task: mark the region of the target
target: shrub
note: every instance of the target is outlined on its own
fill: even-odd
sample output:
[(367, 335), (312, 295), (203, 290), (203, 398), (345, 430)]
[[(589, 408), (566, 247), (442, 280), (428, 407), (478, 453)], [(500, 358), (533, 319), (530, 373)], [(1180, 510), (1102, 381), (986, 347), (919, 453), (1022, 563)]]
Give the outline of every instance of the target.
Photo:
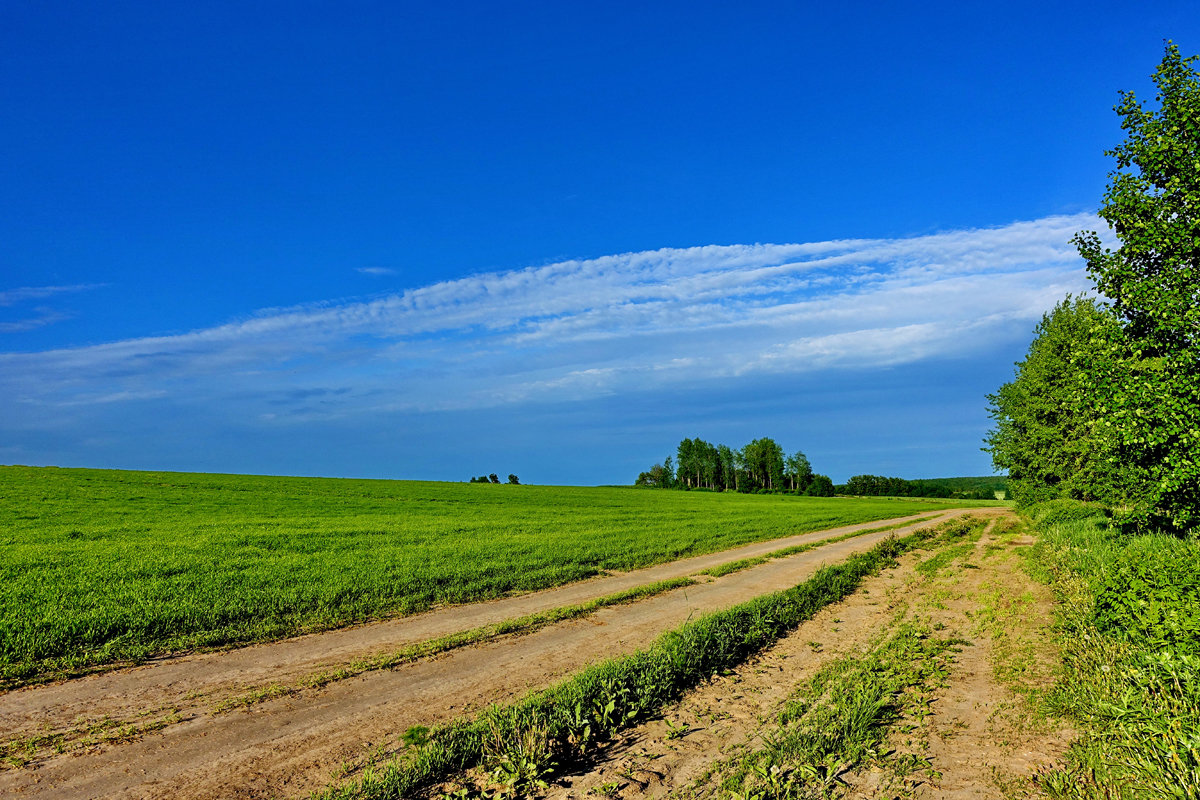
[(1081, 521), (1095, 517), (1108, 516), (1109, 512), (1103, 504), (1067, 499), (1053, 499), (1031, 505), (1026, 511), (1039, 526), (1046, 526), (1063, 523)]
[(1094, 617), (1096, 627), (1103, 632), (1143, 643), (1151, 650), (1169, 647), (1194, 652), (1200, 647), (1200, 544), (1194, 541), (1182, 541), (1162, 536), (1144, 536), (1132, 539), (1124, 549), (1121, 560), (1113, 564), (1098, 582)]

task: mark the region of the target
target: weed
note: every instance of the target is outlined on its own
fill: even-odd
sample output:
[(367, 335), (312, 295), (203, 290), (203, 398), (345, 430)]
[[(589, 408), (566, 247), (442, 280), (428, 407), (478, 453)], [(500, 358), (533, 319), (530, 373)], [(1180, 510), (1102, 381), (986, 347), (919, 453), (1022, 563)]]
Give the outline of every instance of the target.
[(726, 766), (721, 788), (729, 797), (768, 800), (779, 798), (823, 798), (831, 795), (847, 772), (868, 760), (882, 758), (881, 749), (887, 729), (904, 714), (911, 717), (928, 704), (927, 689), (946, 680), (946, 665), (955, 642), (931, 638), (927, 632), (909, 624), (900, 626), (885, 642), (864, 656), (849, 656), (829, 665), (787, 701), (775, 727), (762, 735), (764, 746)]
[(671, 740), (682, 739), (693, 731), (687, 721), (677, 724), (668, 719), (664, 720), (667, 730), (664, 739)]
[(1141, 798), (1200, 797), (1200, 659), (1195, 652), (1198, 632), (1196, 602), (1200, 576), (1200, 553), (1195, 542), (1154, 535), (1125, 537), (1110, 529), (1102, 517), (1080, 518), (1093, 509), (1061, 504), (1048, 510), (1033, 509), (1042, 534), (1029, 570), (1051, 584), (1059, 598), (1058, 627), (1064, 663), (1058, 683), (1046, 699), (1051, 710), (1073, 716), (1083, 731), (1062, 768), (1043, 770), (1037, 777), (1038, 786), (1052, 798)]
[(426, 726), (417, 725), (409, 728), (405, 732), (401, 737), (401, 742), (408, 747), (413, 748), (420, 748), (428, 744), (430, 737), (430, 729)]

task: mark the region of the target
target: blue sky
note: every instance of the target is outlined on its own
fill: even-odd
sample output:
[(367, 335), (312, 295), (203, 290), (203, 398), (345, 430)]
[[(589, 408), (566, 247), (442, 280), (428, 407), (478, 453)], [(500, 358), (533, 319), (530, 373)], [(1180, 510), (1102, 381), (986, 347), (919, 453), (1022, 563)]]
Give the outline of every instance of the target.
[(0, 463), (458, 480), (492, 470), (538, 483), (628, 483), (686, 435), (737, 446), (767, 434), (839, 481), (862, 471), (916, 477), (988, 473), (985, 395), (1009, 378), (1044, 310), (1090, 284), (1068, 241), (1074, 231), (1099, 227), (1093, 215), (1112, 165), (1102, 151), (1118, 142), (1117, 90), (1151, 96), (1149, 77), (1170, 37), (1188, 54), (1200, 51), (1200, 26), (1193, 2), (1000, 4), (634, 3), (447, 3), (71, 4), (48, 2), (0, 9), (0, 209)]

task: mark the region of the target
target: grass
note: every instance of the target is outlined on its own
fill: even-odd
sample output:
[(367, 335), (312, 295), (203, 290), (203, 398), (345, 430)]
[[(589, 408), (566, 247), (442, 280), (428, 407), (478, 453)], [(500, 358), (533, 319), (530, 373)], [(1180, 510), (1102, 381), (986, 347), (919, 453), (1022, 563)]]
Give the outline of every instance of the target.
[(821, 570), (800, 585), (700, 618), (660, 637), (648, 647), (629, 656), (598, 664), (555, 686), (509, 705), (491, 707), (475, 718), (446, 725), (421, 737), (423, 745), (396, 761), (317, 796), (326, 800), (365, 800), (410, 796), (427, 792), (452, 777), (474, 769), (476, 778), (464, 781), (446, 797), (474, 798), (487, 790), (518, 796), (542, 789), (565, 764), (594, 758), (597, 746), (618, 732), (656, 715), (697, 684), (734, 667), (781, 638), (820, 609), (851, 594), (867, 576), (893, 564), (900, 553), (930, 541), (943, 543), (973, 529), (970, 522), (956, 521), (933, 532), (924, 530), (901, 540), (890, 538), (868, 551)]
[(820, 798), (835, 796), (841, 776), (869, 762), (883, 760), (887, 730), (900, 719), (928, 713), (932, 689), (945, 684), (952, 649), (962, 642), (934, 637), (929, 631), (905, 622), (866, 654), (843, 657), (826, 668), (790, 696), (776, 724), (759, 733), (764, 746), (723, 767), (722, 795), (741, 800)]
[(624, 570), (804, 532), (975, 503), (928, 500), (840, 499), (654, 491), (628, 488), (576, 488), (0, 467), (0, 689), (164, 653), (261, 641), (558, 585), (614, 570)]
[(1059, 643), (1063, 656), (1057, 685), (1046, 696), (1051, 711), (1072, 717), (1081, 733), (1063, 766), (1038, 775), (1039, 788), (1051, 798), (1171, 798), (1200, 797), (1200, 580), (1200, 543), (1161, 535), (1125, 536), (1114, 530), (1097, 510), (1076, 504), (1076, 513), (1062, 500), (1057, 508), (1032, 508), (1041, 536), (1030, 563), (1033, 574), (1049, 583), (1057, 595)]

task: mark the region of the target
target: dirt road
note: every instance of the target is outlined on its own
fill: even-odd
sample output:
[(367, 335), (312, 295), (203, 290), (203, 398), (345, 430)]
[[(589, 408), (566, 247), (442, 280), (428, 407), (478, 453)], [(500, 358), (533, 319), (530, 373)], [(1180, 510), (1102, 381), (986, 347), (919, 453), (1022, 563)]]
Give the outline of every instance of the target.
[(395, 749), (400, 735), (411, 726), (439, 724), (476, 708), (549, 685), (593, 661), (632, 651), (689, 618), (801, 582), (823, 565), (866, 550), (893, 532), (867, 534), (628, 605), (605, 608), (589, 616), (516, 637), (508, 637), (390, 670), (375, 671), (229, 713), (212, 714), (213, 703), (251, 688), (295, 678), (406, 644), (530, 613), (572, 604), (667, 578), (691, 575), (712, 566), (887, 523), (879, 522), (768, 542), (496, 602), (440, 610), (409, 618), (232, 651), (179, 658), (64, 683), (19, 690), (0, 696), (0, 727), (5, 739), (36, 736), (41, 732), (102, 726), (104, 720), (168, 720), (161, 730), (37, 758), (26, 765), (0, 772), (0, 795), (36, 798), (147, 797), (204, 798), (300, 796), (323, 786), (371, 749)]
[(1074, 734), (1059, 721), (1032, 722), (1020, 695), (996, 677), (1019, 666), (1023, 691), (1050, 683), (1057, 660), (1048, 636), (1053, 617), (1050, 590), (1033, 582), (1021, 569), (1015, 552), (1033, 542), (1022, 537), (983, 535), (976, 546), (936, 574), (920, 574), (914, 567), (929, 555), (921, 551), (904, 556), (898, 568), (868, 579), (854, 595), (821, 611), (789, 635), (736, 670), (700, 686), (659, 718), (624, 732), (588, 772), (563, 777), (546, 792), (546, 800), (585, 800), (591, 797), (636, 800), (669, 796), (681, 800), (718, 796), (716, 788), (742, 757), (764, 747), (788, 695), (844, 656), (863, 653), (903, 622), (919, 623), (943, 638), (961, 641), (943, 685), (933, 688), (930, 706), (894, 725), (882, 759), (837, 778), (848, 800), (875, 798), (1009, 798), (1030, 795), (1030, 777), (1063, 756)]

